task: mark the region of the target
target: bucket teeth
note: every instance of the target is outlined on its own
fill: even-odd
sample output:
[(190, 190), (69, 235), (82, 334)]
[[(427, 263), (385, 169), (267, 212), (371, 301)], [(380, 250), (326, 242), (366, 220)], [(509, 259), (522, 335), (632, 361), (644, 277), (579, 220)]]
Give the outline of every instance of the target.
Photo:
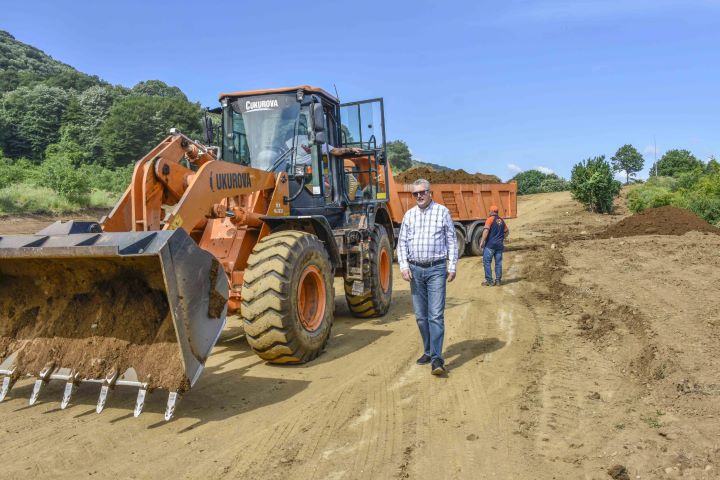
[(107, 385), (103, 385), (101, 389), (100, 393), (96, 407), (96, 412), (100, 414), (103, 410), (105, 406), (109, 390), (109, 386)]
[(138, 392), (137, 400), (136, 401), (136, 405), (133, 413), (134, 417), (138, 417), (141, 413), (144, 406), (144, 403), (147, 391), (145, 388), (140, 388)]
[(178, 392), (173, 392), (169, 393), (164, 419), (167, 421), (171, 420), (173, 416), (179, 396)]
[(29, 400), (29, 405), (33, 405), (36, 403), (39, 396), (40, 391), (44, 383), (45, 382), (41, 379), (37, 379), (35, 382), (31, 396)]
[(33, 405), (37, 402), (42, 386), (49, 381), (51, 373), (54, 369), (54, 363), (51, 362), (43, 368), (38, 376), (38, 378), (35, 382), (31, 396), (29, 400), (29, 405)]
[(68, 405), (70, 401), (72, 395), (75, 389), (75, 385), (72, 381), (68, 381), (65, 386), (64, 392), (60, 407), (61, 409), (65, 409)]
[(5, 398), (12, 387), (14, 382), (12, 381), (10, 376), (5, 376), (3, 379), (1, 388), (0, 389), (0, 402), (2, 402)]
[(108, 374), (103, 383), (98, 400), (96, 407), (96, 412), (101, 413), (105, 407), (109, 390), (114, 387), (118, 379), (118, 374), (117, 370), (113, 370), (110, 374)]

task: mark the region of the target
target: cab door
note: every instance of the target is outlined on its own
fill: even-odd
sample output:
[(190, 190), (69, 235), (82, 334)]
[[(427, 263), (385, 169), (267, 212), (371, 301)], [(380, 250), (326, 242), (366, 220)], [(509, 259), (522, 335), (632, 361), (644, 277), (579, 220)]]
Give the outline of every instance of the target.
[(385, 167), (386, 155), (386, 142), (384, 122), (384, 105), (382, 97), (360, 101), (341, 104), (340, 109), (341, 126), (340, 131), (341, 143), (343, 147), (353, 147), (360, 148), (363, 152), (361, 156), (346, 160), (345, 165), (345, 189), (350, 203), (382, 202), (387, 200), (388, 171)]

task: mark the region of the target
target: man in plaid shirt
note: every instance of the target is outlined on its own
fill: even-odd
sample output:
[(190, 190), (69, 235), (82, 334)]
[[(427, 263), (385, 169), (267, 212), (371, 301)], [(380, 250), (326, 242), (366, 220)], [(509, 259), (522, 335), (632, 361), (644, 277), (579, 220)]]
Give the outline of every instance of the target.
[(397, 255), (403, 279), (411, 283), (411, 291), (417, 322), (423, 342), (424, 353), (415, 363), (423, 365), (431, 362), (431, 372), (435, 375), (442, 375), (445, 371), (442, 350), (444, 335), (444, 314), (446, 290), (446, 283), (454, 280), (456, 274), (457, 252), (457, 239), (451, 215), (447, 208), (433, 201), (429, 182), (424, 179), (417, 179), (413, 185), (413, 193), (417, 206), (412, 208), (405, 213), (400, 230), (397, 248)]

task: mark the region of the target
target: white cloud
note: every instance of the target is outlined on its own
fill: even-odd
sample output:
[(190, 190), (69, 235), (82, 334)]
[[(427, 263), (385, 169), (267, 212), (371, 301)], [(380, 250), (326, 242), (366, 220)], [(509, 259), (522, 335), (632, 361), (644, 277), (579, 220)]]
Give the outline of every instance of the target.
[(547, 167), (542, 166), (538, 166), (534, 168), (536, 170), (547, 175), (556, 173), (553, 170)]
[(517, 165), (512, 163), (508, 163), (507, 166), (508, 170), (509, 170), (514, 173), (519, 173), (523, 171), (523, 169)]

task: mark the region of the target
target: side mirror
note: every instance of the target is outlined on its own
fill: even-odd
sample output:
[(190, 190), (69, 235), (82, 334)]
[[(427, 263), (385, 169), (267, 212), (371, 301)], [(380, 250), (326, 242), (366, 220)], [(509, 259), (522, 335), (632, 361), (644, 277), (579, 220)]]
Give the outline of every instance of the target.
[(312, 127), (315, 132), (321, 132), (325, 131), (324, 117), (322, 105), (321, 103), (312, 103), (312, 119), (313, 123)]
[(204, 139), (206, 144), (211, 144), (213, 141), (213, 135), (214, 131), (212, 119), (208, 115), (206, 111), (204, 119), (203, 126)]

